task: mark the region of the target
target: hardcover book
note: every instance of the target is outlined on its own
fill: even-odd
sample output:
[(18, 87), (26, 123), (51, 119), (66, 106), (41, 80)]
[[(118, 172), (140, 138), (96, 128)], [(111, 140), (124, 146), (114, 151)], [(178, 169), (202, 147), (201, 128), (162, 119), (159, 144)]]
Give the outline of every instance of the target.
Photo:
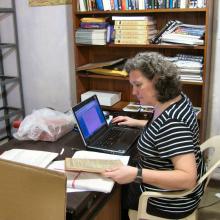
[(123, 21), (149, 21), (153, 20), (153, 17), (151, 16), (112, 16), (112, 20), (116, 20), (115, 21), (117, 20), (120, 21), (118, 20)]
[(145, 38), (140, 39), (128, 38), (125, 38), (121, 39), (115, 39), (114, 43), (117, 44), (135, 44), (133, 45), (138, 44), (145, 45), (150, 43), (148, 39), (143, 39)]
[(152, 25), (156, 24), (156, 21), (154, 20), (115, 20), (115, 25), (146, 25), (144, 26)]
[(117, 29), (115, 33), (116, 37), (118, 35), (125, 35), (123, 36), (131, 35), (135, 36), (136, 35), (153, 35), (157, 33), (157, 30), (155, 29), (146, 29), (142, 30), (132, 29), (128, 30), (130, 29)]
[(114, 25), (114, 29), (117, 30), (147, 30), (151, 29), (150, 30), (154, 29), (154, 30), (156, 29), (155, 25), (149, 25), (151, 26), (145, 25)]
[(65, 170), (68, 171), (79, 171), (95, 173), (101, 173), (108, 169), (119, 167), (123, 165), (124, 164), (120, 161), (122, 160), (115, 160), (97, 159), (91, 159), (73, 158), (65, 158)]

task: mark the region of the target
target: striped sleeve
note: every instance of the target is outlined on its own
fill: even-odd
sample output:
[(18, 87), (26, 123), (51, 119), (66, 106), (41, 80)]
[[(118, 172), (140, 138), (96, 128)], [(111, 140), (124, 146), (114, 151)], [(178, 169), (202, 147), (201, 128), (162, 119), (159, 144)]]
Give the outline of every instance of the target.
[(186, 126), (183, 122), (177, 121), (174, 119), (168, 119), (160, 128), (157, 139), (156, 146), (161, 157), (162, 158), (170, 158), (179, 155), (183, 154), (192, 153), (194, 152), (193, 136), (191, 131), (189, 127)]

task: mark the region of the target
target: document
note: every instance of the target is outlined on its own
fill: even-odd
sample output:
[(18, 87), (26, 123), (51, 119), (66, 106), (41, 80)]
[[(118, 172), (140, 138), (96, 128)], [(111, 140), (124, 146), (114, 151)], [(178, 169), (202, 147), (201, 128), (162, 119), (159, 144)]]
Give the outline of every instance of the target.
[[(55, 161), (47, 168), (63, 172), (65, 172), (67, 176), (67, 192), (89, 191), (95, 191), (107, 193), (110, 193), (114, 185), (114, 181), (112, 179), (108, 178), (105, 177), (100, 174), (96, 173), (84, 172), (75, 172), (65, 171), (65, 164), (64, 160), (60, 161)], [(113, 155), (111, 154), (101, 153), (89, 151), (77, 151), (73, 156), (73, 158), (92, 159), (116, 160), (120, 160), (123, 165), (127, 165), (130, 157), (128, 156)]]
[(58, 153), (43, 151), (34, 150), (20, 149), (13, 149), (6, 151), (0, 155), (0, 158), (7, 160), (13, 161), (21, 163), (39, 167), (46, 168), (52, 160), (56, 158), (58, 155)]

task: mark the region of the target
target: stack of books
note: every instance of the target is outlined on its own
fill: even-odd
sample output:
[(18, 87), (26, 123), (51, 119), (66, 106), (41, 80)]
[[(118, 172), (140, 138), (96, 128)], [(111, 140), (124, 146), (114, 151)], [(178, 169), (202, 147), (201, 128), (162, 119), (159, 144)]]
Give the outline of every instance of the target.
[(105, 45), (107, 41), (107, 31), (108, 23), (105, 18), (82, 18), (80, 22), (80, 28), (77, 29), (75, 35), (75, 37), (76, 43), (81, 44), (100, 45)]
[(204, 41), (205, 27), (204, 25), (200, 25), (184, 24), (176, 24), (175, 26), (168, 31), (165, 31), (162, 36), (161, 38), (161, 42), (176, 44), (196, 45), (204, 45)]
[(171, 62), (172, 62), (178, 67), (181, 79), (181, 81), (196, 82), (201, 82), (203, 81), (202, 77), (203, 69), (203, 60), (204, 60), (203, 56), (184, 54), (176, 54), (176, 56), (172, 57), (165, 57), (165, 59)]
[(152, 43), (159, 44), (157, 43), (165, 44), (169, 43), (170, 44), (177, 44), (196, 45), (204, 45), (205, 26), (204, 25), (200, 25), (184, 24), (180, 21), (176, 20), (171, 20), (167, 22), (167, 23), (155, 36), (152, 40)]
[(203, 56), (198, 56), (183, 54), (177, 54), (176, 57), (177, 58), (174, 62), (177, 66), (179, 68), (181, 80), (184, 81), (202, 82), (203, 63)]
[(150, 16), (113, 16), (112, 19), (114, 22), (115, 36), (114, 43), (117, 44), (138, 44), (145, 45), (150, 43), (150, 40), (154, 37), (157, 32), (156, 27), (156, 21)]

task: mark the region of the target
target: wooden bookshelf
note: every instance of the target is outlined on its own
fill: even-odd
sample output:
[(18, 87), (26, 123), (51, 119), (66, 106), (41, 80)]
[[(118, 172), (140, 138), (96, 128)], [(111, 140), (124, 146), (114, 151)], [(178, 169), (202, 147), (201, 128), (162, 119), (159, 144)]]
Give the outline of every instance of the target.
[(159, 52), (166, 56), (174, 56), (179, 53), (204, 56), (203, 82), (183, 82), (183, 90), (190, 98), (194, 106), (199, 106), (202, 110), (199, 116), (199, 120), (201, 137), (201, 141), (205, 141), (206, 137), (207, 118), (208, 106), (209, 86), (210, 72), (211, 47), (212, 31), (213, 0), (207, 1), (207, 8), (161, 9), (134, 10), (116, 11), (89, 11), (83, 12), (77, 11), (77, 1), (73, 0), (72, 2), (73, 10), (73, 16), (74, 34), (80, 23), (80, 19), (83, 17), (109, 17), (117, 15), (126, 15), (141, 16), (146, 15), (153, 16), (157, 22), (157, 29), (160, 30), (169, 20), (174, 19), (179, 20), (187, 24), (206, 25), (205, 44), (201, 46), (171, 45), (150, 44), (146, 45), (116, 45), (112, 43), (103, 46), (91, 45), (74, 44), (76, 77), (77, 91), (77, 100), (79, 103), (81, 93), (94, 89), (98, 90), (117, 91), (122, 92), (122, 100), (111, 108), (109, 108), (114, 110), (122, 108), (130, 101), (136, 101), (136, 98), (132, 94), (132, 89), (129, 83), (128, 77), (104, 76), (77, 71), (77, 68), (85, 64), (95, 62), (100, 62), (118, 59), (119, 58), (128, 58), (133, 56), (139, 52), (148, 51), (154, 51)]

